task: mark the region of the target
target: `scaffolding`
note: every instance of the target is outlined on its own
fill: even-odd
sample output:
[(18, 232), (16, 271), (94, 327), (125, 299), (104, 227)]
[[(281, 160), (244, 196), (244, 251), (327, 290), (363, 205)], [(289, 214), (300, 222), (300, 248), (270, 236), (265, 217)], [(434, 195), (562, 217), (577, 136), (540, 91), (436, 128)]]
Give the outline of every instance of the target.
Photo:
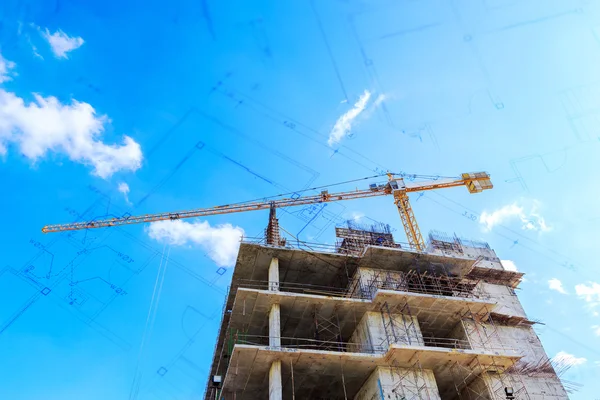
[(336, 241), (336, 248), (338, 253), (353, 255), (361, 255), (367, 246), (376, 246), (394, 248), (401, 248), (400, 244), (396, 243), (391, 232), (390, 226), (385, 224), (372, 225), (371, 227), (363, 227), (359, 226), (355, 223), (348, 221), (347, 228), (335, 228), (337, 240)]
[(373, 299), (378, 289), (409, 292), (454, 297), (485, 299), (487, 297), (478, 284), (480, 280), (467, 280), (450, 276), (447, 274), (437, 273), (426, 271), (422, 273), (412, 270), (405, 272), (368, 269), (370, 276), (363, 276), (363, 271), (358, 270), (349, 288), (349, 293), (350, 297), (366, 298)]
[[(430, 380), (427, 372), (423, 369), (419, 355), (417, 354), (412, 365), (408, 367), (399, 367), (397, 362), (394, 360), (391, 364), (392, 377), (399, 380), (390, 391), (394, 394), (396, 400), (414, 399), (425, 400), (432, 400), (432, 395), (428, 383)], [(438, 399), (436, 395), (433, 399)]]
[(451, 237), (444, 232), (436, 231), (431, 231), (428, 236), (429, 236), (429, 245), (434, 249), (439, 250), (443, 252), (455, 252), (461, 254), (463, 253), (463, 249), (461, 241), (455, 234)]
[(314, 332), (315, 343), (317, 343), (316, 350), (343, 351), (346, 349), (346, 344), (343, 343), (341, 329), (337, 311), (334, 307), (331, 317), (326, 317), (322, 315), (319, 315), (319, 307), (315, 306), (313, 310)]
[(469, 279), (478, 280), (483, 280), (492, 284), (498, 284), (508, 286), (515, 289), (520, 283), (524, 274), (520, 272), (497, 269), (486, 268), (484, 267), (479, 267), (475, 265), (467, 274), (465, 277)]
[(491, 357), (491, 361), (483, 364), (478, 356), (467, 367), (457, 362), (449, 362), (449, 368), (455, 388), (457, 399), (462, 400), (506, 400), (510, 392), (515, 400), (529, 400), (531, 399), (520, 376), (518, 375), (507, 373), (502, 366), (497, 363), (496, 358)]

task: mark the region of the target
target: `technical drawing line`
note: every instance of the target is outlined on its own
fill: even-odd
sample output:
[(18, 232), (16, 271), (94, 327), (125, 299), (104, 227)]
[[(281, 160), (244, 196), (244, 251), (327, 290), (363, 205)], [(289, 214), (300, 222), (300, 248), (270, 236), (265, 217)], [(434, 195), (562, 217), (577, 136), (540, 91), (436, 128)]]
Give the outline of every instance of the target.
[[(356, 42), (363, 60), (363, 64), (366, 71), (367, 77), (374, 85), (378, 93), (385, 93), (380, 81), (379, 75), (372, 59), (368, 56), (355, 24), (353, 14), (349, 14), (347, 18), (350, 31)], [(395, 124), (387, 107), (385, 100), (381, 102), (380, 107), (385, 117), (387, 124), (394, 129), (398, 129)]]
[[(515, 159), (512, 159), (509, 161), (511, 168), (515, 174), (515, 177), (510, 179), (506, 180), (506, 182), (510, 182), (519, 181), (524, 190), (528, 191), (529, 193), (529, 189), (517, 164), (521, 162), (532, 160), (539, 159), (546, 170), (547, 173), (551, 173), (555, 172), (560, 169), (566, 164), (568, 151), (573, 147), (571, 146), (565, 146), (563, 149), (556, 150), (541, 154), (530, 155)], [(544, 159), (545, 156), (557, 153), (564, 152), (563, 162), (557, 168), (551, 169), (548, 165)]]
[[(287, 128), (326, 149), (330, 151), (331, 149), (326, 143), (328, 136), (309, 126), (263, 103), (248, 95), (236, 90), (230, 90), (249, 101), (244, 103), (244, 106), (248, 107), (264, 117), (278, 124), (284, 124)], [(384, 168), (382, 165), (368, 158), (362, 154), (355, 151), (346, 145), (341, 145), (338, 149), (337, 154), (372, 172), (374, 169), (351, 157), (339, 149), (345, 149), (364, 159), (374, 165)], [(301, 127), (310, 132), (324, 139), (322, 140), (314, 137), (297, 128)], [(280, 118), (270, 114), (249, 103), (253, 103), (269, 112), (279, 116)], [(233, 97), (226, 92), (219, 90), (218, 92), (231, 99)]]
[(188, 335), (188, 334), (185, 330), (184, 324), (185, 316), (188, 312), (190, 310), (194, 311), (195, 312), (199, 315), (204, 318), (209, 318), (208, 316), (204, 315), (201, 311), (194, 307), (188, 304), (183, 312), (181, 317), (180, 319), (181, 329), (185, 336), (189, 339), (193, 336)]
[(146, 337), (150, 340), (160, 299), (171, 247), (170, 246), (167, 254), (167, 258), (164, 257), (165, 249), (167, 245), (164, 244), (162, 255), (157, 274), (147, 317), (141, 342), (136, 365), (132, 386), (129, 397), (130, 400), (135, 400), (138, 396), (143, 375), (143, 371), (140, 371), (140, 366), (144, 352), (143, 352), (146, 342)]
[(249, 23), (252, 29), (252, 32), (255, 42), (259, 49), (262, 55), (268, 60), (272, 60), (272, 52), (269, 39), (267, 35), (264, 27), (262, 18), (255, 18), (257, 19), (252, 19)]
[(271, 148), (267, 146), (258, 140), (244, 133), (229, 125), (222, 122), (221, 120), (198, 109), (194, 110), (201, 116), (217, 125), (226, 130), (238, 136), (242, 137), (250, 142), (263, 149), (274, 154), (283, 159), (317, 177), (320, 174), (309, 167), (286, 155), (277, 150)]
[(309, 2), (312, 10), (314, 14), (321, 36), (324, 42), (330, 59), (342, 91), (344, 95), (344, 100), (349, 101), (346, 89), (342, 80), (339, 69), (328, 40), (321, 20), (317, 10), (314, 3), (314, 0), (310, 0)]
[(302, 228), (296, 235), (296, 237), (299, 237), (300, 233), (309, 225), (314, 221), (314, 219), (318, 217), (321, 212), (327, 205), (326, 203), (323, 203), (321, 206), (314, 215)]
[(167, 175), (137, 202), (134, 206), (134, 208), (138, 208), (142, 204), (153, 194), (157, 191), (171, 178), (195, 153), (199, 149), (196, 145), (189, 151), (184, 156)]
[(209, 32), (213, 41), (215, 41), (216, 37), (214, 29), (213, 22), (208, 5), (208, 0), (200, 0), (202, 14), (203, 18), (205, 21)]
[(544, 22), (566, 16), (567, 15), (576, 14), (580, 13), (580, 9), (574, 9), (559, 13), (538, 18), (530, 20), (515, 23), (499, 28), (495, 29), (489, 32), (498, 32), (512, 29), (528, 25)]
[(204, 148), (209, 152), (228, 161), (241, 168), (250, 174), (258, 178), (271, 185), (284, 190), (289, 190), (289, 189), (278, 183), (252, 170), (248, 167), (241, 163), (231, 158), (226, 155), (215, 149), (209, 148), (211, 147), (202, 143)]
[(261, 175), (249, 169), (249, 168), (242, 164), (224, 155), (223, 154), (223, 158), (231, 162), (245, 170), (249, 173), (268, 183), (275, 186), (274, 182), (273, 182)]
[(150, 157), (157, 149), (161, 147), (164, 143), (170, 136), (174, 132), (180, 127), (194, 110), (194, 108), (191, 108), (169, 129), (162, 136), (158, 141), (148, 152), (146, 158), (150, 158)]
[(82, 313), (77, 311), (71, 306), (65, 303), (64, 301), (56, 299), (55, 302), (60, 307), (69, 312), (76, 318), (80, 321), (84, 323), (104, 337), (120, 348), (124, 351), (128, 351), (131, 349), (131, 345), (123, 339), (118, 336), (104, 326), (94, 321), (94, 319), (82, 314)]
[(26, 302), (25, 305), (21, 306), (7, 321), (0, 326), (0, 336), (7, 329), (22, 315), (43, 295), (39, 292), (30, 297)]
[(434, 22), (436, 23), (432, 23), (419, 26), (412, 28), (402, 30), (387, 34), (386, 34), (382, 36), (378, 38), (380, 39), (387, 39), (393, 37), (405, 35), (411, 33), (423, 31), (428, 29), (442, 25), (442, 23), (440, 22)]

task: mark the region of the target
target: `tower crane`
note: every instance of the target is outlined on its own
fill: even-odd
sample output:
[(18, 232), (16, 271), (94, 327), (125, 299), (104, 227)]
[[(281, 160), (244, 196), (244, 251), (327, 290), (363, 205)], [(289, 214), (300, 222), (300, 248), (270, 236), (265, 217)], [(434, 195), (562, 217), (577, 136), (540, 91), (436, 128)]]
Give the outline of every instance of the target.
[(397, 174), (387, 173), (388, 182), (384, 184), (370, 184), (367, 189), (333, 193), (324, 190), (319, 194), (301, 197), (284, 198), (270, 201), (266, 200), (256, 201), (189, 210), (94, 220), (86, 222), (77, 222), (44, 226), (41, 231), (46, 233), (99, 228), (180, 219), (267, 209), (271, 209), (271, 218), (273, 218), (275, 208), (296, 206), (364, 198), (389, 195), (393, 196), (394, 202), (397, 207), (411, 248), (418, 251), (425, 251), (425, 244), (408, 198), (408, 193), (461, 186), (466, 186), (470, 193), (476, 193), (493, 188), (489, 174), (482, 172), (475, 173), (464, 173), (458, 178), (445, 179), (433, 178), (428, 181), (416, 183), (412, 182), (407, 184), (404, 178), (411, 178), (422, 177), (418, 175)]

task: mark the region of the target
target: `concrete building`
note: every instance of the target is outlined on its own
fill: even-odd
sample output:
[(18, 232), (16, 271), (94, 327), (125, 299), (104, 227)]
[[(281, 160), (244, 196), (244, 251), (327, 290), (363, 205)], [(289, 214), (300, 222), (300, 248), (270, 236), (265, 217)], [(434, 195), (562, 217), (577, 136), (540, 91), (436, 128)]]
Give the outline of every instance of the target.
[(226, 303), (205, 396), (206, 399), (352, 399), (356, 400), (409, 399), (497, 399), (560, 400), (568, 396), (515, 293), (523, 274), (504, 269), (494, 251), (486, 244), (430, 233), (427, 252), (405, 250), (386, 232), (337, 229), (338, 243), (330, 248), (301, 245), (295, 248), (245, 242), (241, 244)]

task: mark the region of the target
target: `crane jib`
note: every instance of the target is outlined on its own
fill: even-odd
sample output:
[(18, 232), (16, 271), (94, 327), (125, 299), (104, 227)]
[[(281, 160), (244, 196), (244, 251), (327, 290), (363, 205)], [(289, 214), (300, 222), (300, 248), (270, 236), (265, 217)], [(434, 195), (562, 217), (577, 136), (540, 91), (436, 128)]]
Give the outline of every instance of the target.
[(330, 194), (327, 190), (322, 190), (320, 194), (303, 197), (274, 200), (268, 200), (217, 206), (208, 208), (176, 212), (141, 215), (83, 222), (49, 225), (43, 227), (41, 231), (45, 233), (99, 228), (170, 220), (175, 222), (180, 219), (267, 209), (273, 207), (279, 208), (372, 197), (393, 194), (400, 213), (401, 219), (411, 247), (419, 251), (424, 250), (425, 246), (417, 223), (408, 199), (407, 193), (460, 186), (466, 186), (470, 193), (476, 193), (493, 188), (489, 174), (482, 172), (475, 173), (463, 173), (460, 178), (449, 180), (437, 180), (438, 176), (430, 181), (406, 185), (403, 178), (414, 176), (403, 174), (396, 176), (390, 173), (386, 184), (371, 184), (368, 189), (343, 192)]

